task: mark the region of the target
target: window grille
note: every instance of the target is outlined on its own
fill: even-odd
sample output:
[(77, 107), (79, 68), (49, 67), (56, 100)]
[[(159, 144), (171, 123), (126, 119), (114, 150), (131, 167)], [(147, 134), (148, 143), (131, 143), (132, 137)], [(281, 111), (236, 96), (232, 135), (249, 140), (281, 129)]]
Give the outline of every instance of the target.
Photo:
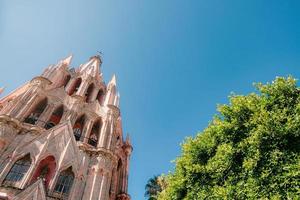
[(24, 157), (15, 162), (9, 173), (7, 175), (4, 181), (5, 184), (11, 185), (12, 183), (20, 181), (27, 172), (30, 167), (31, 163), (30, 156), (28, 155)]
[(82, 132), (80, 128), (75, 128), (74, 130), (74, 134), (76, 141), (79, 141), (81, 137)]
[(54, 189), (53, 196), (57, 197), (58, 198), (66, 199), (68, 196), (72, 186), (74, 179), (74, 175), (71, 169), (71, 168), (68, 169), (62, 172), (61, 173), (58, 178), (57, 182)]

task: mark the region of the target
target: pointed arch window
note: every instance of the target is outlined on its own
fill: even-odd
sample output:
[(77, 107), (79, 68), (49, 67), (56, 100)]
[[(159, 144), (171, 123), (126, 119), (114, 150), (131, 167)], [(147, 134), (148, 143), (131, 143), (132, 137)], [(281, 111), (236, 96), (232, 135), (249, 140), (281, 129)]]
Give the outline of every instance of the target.
[(44, 127), (45, 129), (49, 129), (57, 125), (57, 123), (58, 125), (62, 117), (64, 110), (63, 106), (62, 105), (57, 108), (56, 109), (52, 114), (48, 121), (46, 123)]
[(88, 140), (88, 144), (92, 145), (92, 146), (96, 147), (98, 143), (100, 133), (102, 124), (100, 119), (96, 121), (93, 126)]
[(118, 194), (122, 192), (122, 188), (123, 184), (122, 185), (123, 179), (123, 168), (121, 159), (119, 159), (117, 169), (117, 174), (118, 176), (117, 180), (118, 178), (117, 187), (117, 192)]
[(102, 89), (100, 89), (97, 95), (97, 99), (100, 105), (103, 105), (104, 97), (104, 90)]
[(85, 121), (85, 116), (83, 115), (77, 119), (74, 125), (73, 130), (76, 141), (79, 141), (81, 138), (82, 137), (82, 133)]
[(91, 102), (93, 100), (92, 97), (94, 89), (94, 84), (92, 84), (94, 83), (90, 84), (87, 90), (85, 95), (86, 99), (86, 102)]
[(56, 184), (54, 188), (54, 192), (53, 196), (64, 199), (68, 197), (74, 181), (74, 174), (71, 167), (61, 172), (56, 183)]
[(47, 165), (43, 167), (40, 172), (39, 178), (40, 178), (44, 180), (46, 179), (47, 175), (48, 175), (50, 170), (49, 169), (49, 165), (48, 167)]
[(71, 95), (77, 92), (78, 91), (81, 84), (82, 80), (81, 78), (77, 78), (73, 85), (70, 89), (69, 91), (69, 95)]
[(56, 165), (55, 159), (53, 156), (49, 156), (40, 161), (32, 177), (31, 181), (32, 183), (36, 181), (38, 179), (42, 179), (46, 187), (48, 187), (49, 183), (51, 179), (55, 173)]
[(64, 84), (63, 85), (65, 89), (66, 87), (69, 82), (71, 78), (71, 76), (69, 75), (67, 75), (64, 80)]
[(16, 161), (5, 178), (4, 180), (4, 184), (7, 185), (14, 185), (14, 183), (22, 180), (24, 176), (27, 172), (31, 165), (31, 161), (29, 153), (22, 158)]
[(36, 123), (41, 115), (44, 111), (46, 107), (48, 102), (47, 99), (48, 98), (45, 98), (39, 102), (25, 119), (24, 121), (25, 123), (34, 124), (32, 125), (36, 124)]

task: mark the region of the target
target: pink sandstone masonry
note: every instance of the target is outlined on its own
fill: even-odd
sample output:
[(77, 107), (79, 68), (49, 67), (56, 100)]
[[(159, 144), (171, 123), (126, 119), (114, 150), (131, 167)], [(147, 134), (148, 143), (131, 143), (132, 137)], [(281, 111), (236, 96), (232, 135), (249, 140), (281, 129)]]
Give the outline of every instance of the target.
[(103, 81), (100, 67), (102, 62), (99, 56), (92, 56), (87, 63), (81, 65), (76, 69), (70, 67), (72, 56), (70, 56), (46, 68), (42, 75), (36, 77), (0, 100), (0, 200), (41, 200), (58, 199), (81, 200), (130, 200), (127, 190), (128, 180), (129, 163), (132, 147), (129, 138), (123, 139), (122, 123), (119, 106), (119, 96), (117, 92), (115, 75), (107, 85)]

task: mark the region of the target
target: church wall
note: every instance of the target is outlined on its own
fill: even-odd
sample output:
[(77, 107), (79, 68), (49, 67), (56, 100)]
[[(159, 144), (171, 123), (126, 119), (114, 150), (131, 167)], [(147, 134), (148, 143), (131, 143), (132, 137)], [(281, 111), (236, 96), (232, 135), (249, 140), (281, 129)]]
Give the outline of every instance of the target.
[[(9, 102), (0, 100), (1, 107), (0, 114), (0, 192), (5, 192), (12, 196), (17, 196), (24, 192), (36, 182), (42, 174), (46, 173), (43, 179), (45, 193), (48, 199), (53, 198), (55, 188), (61, 173), (71, 168), (74, 175), (69, 194), (68, 199), (112, 200), (116, 199), (129, 200), (131, 196), (127, 195), (128, 161), (132, 148), (128, 140), (123, 140), (120, 122), (120, 111), (118, 107), (119, 98), (116, 93), (115, 76), (107, 87), (103, 81), (99, 69), (101, 62), (100, 58), (96, 56), (91, 58), (87, 63), (74, 70), (69, 70), (70, 58), (61, 61), (56, 65), (49, 66), (42, 75), (34, 78), (26, 86), (26, 90), (10, 96)], [(21, 180), (16, 182), (13, 187), (5, 185), (4, 181), (16, 162), (26, 155), (30, 155), (31, 165)], [(73, 128), (76, 121), (81, 115), (85, 116), (80, 138), (75, 137)], [(52, 115), (59, 106), (63, 106), (63, 112), (60, 117), (56, 119), (55, 123), (50, 124)], [(117, 171), (118, 160), (122, 160), (122, 173), (118, 175)], [(101, 128), (93, 130), (94, 123), (100, 120)], [(77, 78), (81, 78), (81, 83), (78, 89), (74, 88)], [(100, 90), (104, 92), (104, 98), (98, 95)], [(75, 89), (74, 93), (70, 97), (69, 92)], [(45, 106), (40, 105), (41, 101), (46, 102)], [(98, 130), (95, 135), (91, 134)]]

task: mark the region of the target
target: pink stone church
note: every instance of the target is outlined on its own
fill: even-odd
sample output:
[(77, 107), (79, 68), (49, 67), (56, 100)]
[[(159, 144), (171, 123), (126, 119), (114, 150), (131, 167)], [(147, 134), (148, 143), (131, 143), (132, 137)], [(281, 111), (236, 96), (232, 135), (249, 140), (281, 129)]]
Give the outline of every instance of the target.
[(84, 64), (75, 69), (70, 66), (72, 55), (46, 68), (42, 75), (36, 77), (0, 100), (0, 200), (51, 200), (57, 199), (80, 200), (130, 200), (127, 190), (128, 180), (129, 163), (132, 147), (129, 138), (124, 139), (119, 104), (119, 95), (116, 88), (116, 79), (114, 75), (110, 82), (106, 85), (103, 80), (100, 68), (102, 62), (100, 56), (93, 56)]

